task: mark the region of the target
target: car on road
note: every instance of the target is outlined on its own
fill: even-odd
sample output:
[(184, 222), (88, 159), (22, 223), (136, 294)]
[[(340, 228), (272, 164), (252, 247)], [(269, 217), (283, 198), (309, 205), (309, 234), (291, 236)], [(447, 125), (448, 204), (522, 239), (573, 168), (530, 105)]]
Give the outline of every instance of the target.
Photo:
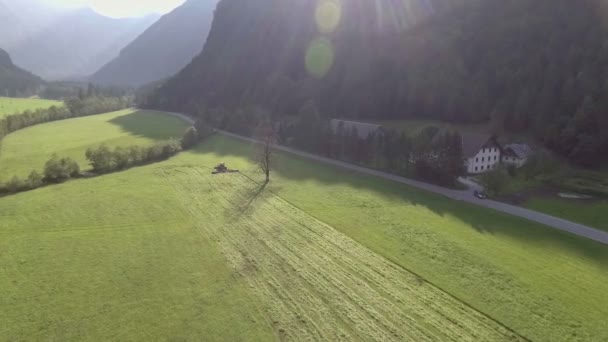
[(488, 199), (488, 195), (484, 192), (483, 191), (479, 191), (475, 190), (474, 192), (474, 196), (480, 199)]

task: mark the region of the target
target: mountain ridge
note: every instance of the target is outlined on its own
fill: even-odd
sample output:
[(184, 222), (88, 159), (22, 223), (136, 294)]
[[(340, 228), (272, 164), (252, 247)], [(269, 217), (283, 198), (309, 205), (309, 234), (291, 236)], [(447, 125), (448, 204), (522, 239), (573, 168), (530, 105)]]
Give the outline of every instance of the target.
[(16, 39), (0, 42), (12, 56), (16, 65), (33, 72), (47, 79), (54, 80), (67, 79), (75, 77), (88, 75), (116, 56), (120, 50), (151, 25), (158, 17), (154, 15), (137, 18), (116, 19), (103, 16), (89, 8), (53, 12), (41, 27), (29, 27), (28, 12), (33, 16), (41, 12), (46, 12), (46, 7), (37, 8), (35, 4), (26, 9), (16, 9), (12, 17), (5, 20), (12, 20), (15, 26), (11, 30), (25, 32)]
[[(189, 110), (200, 106), (234, 108), (259, 106), (280, 114), (292, 115), (309, 101), (314, 101), (324, 116), (363, 119), (398, 119), (421, 118), (463, 123), (491, 122), (494, 127), (514, 132), (528, 132), (541, 142), (576, 163), (591, 167), (599, 162), (596, 156), (608, 152), (608, 137), (602, 136), (601, 131), (608, 129), (608, 99), (602, 95), (608, 92), (608, 71), (600, 61), (608, 59), (608, 29), (604, 24), (605, 3), (599, 0), (581, 0), (575, 4), (567, 0), (536, 0), (432, 2), (431, 9), (395, 9), (393, 1), (385, 0), (372, 3), (356, 0), (343, 3), (341, 20), (333, 32), (323, 32), (324, 28), (314, 24), (319, 14), (318, 4), (340, 4), (337, 0), (285, 2), (274, 0), (221, 0), (207, 42), (201, 54), (189, 65), (150, 96), (148, 106), (171, 110)], [(423, 18), (401, 31), (398, 26), (417, 13), (423, 13)], [(327, 13), (321, 13), (321, 18), (327, 20)]]
[[(171, 76), (176, 73), (187, 64), (201, 51), (207, 34), (210, 28), (215, 4), (214, 0), (190, 0), (162, 17), (121, 50), (119, 55), (89, 77), (92, 82), (107, 85), (131, 86), (136, 87)], [(175, 39), (179, 36), (183, 39)]]
[(37, 76), (14, 65), (10, 55), (4, 50), (0, 48), (0, 96), (7, 96), (11, 97), (22, 96), (27, 96), (34, 95), (43, 84), (43, 80)]

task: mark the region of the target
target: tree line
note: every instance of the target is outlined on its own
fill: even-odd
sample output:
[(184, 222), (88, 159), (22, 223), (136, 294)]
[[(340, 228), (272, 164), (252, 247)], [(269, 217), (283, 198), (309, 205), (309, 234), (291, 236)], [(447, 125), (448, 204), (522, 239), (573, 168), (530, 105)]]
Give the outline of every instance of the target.
[[(608, 154), (608, 136), (601, 133), (608, 130), (608, 69), (604, 66), (608, 57), (608, 31), (603, 0), (546, 0), (462, 1), (464, 5), (441, 11), (413, 27), (400, 27), (398, 18), (403, 10), (392, 1), (374, 1), (354, 0), (343, 6), (344, 11), (366, 10), (359, 13), (344, 13), (334, 33), (324, 35), (329, 51), (326, 55), (313, 55), (316, 63), (328, 62), (328, 72), (320, 76), (309, 73), (305, 58), (313, 41), (321, 35), (314, 20), (317, 1), (231, 0), (221, 2), (217, 10), (213, 29), (202, 53), (180, 73), (153, 91), (144, 101), (149, 107), (186, 112), (198, 102), (213, 108), (225, 108), (232, 111), (248, 106), (262, 107), (277, 115), (292, 116), (308, 101), (315, 101), (323, 118), (337, 117), (361, 120), (429, 118), (456, 123), (490, 123), (496, 132), (526, 132), (574, 163), (585, 166), (596, 166), (606, 159), (597, 157)], [(378, 13), (379, 8), (392, 9), (391, 13)], [(231, 25), (234, 21), (252, 25)], [(376, 22), (377, 18), (386, 18), (385, 22)]]
[(28, 110), (22, 113), (9, 115), (0, 120), (0, 140), (8, 134), (21, 129), (35, 125), (54, 121), (105, 113), (127, 108), (131, 105), (131, 101), (125, 97), (96, 97), (75, 98), (66, 99), (64, 106), (53, 106), (46, 109)]
[(83, 173), (77, 162), (68, 157), (61, 158), (55, 154), (45, 163), (43, 173), (33, 170), (26, 179), (15, 176), (4, 184), (0, 183), (0, 195), (13, 194), (31, 190), (45, 186), (64, 182), (74, 178), (87, 177), (121, 171), (133, 167), (166, 160), (184, 150), (192, 148), (199, 142), (213, 133), (206, 125), (199, 121), (196, 125), (187, 129), (180, 140), (176, 139), (158, 142), (149, 146), (131, 146), (111, 148), (104, 144), (94, 148), (88, 148), (85, 153), (85, 157), (91, 167), (88, 171)]
[[(443, 131), (436, 127), (429, 127), (412, 137), (392, 129), (381, 129), (362, 138), (355, 127), (348, 127), (342, 123), (333, 129), (329, 121), (321, 116), (317, 107), (313, 102), (308, 102), (301, 108), (296, 117), (287, 118), (273, 115), (268, 111), (253, 107), (231, 111), (223, 109), (206, 110), (200, 107), (197, 113), (191, 111), (192, 116), (197, 116), (212, 126), (244, 136), (259, 137), (257, 129), (268, 121), (276, 132), (276, 141), (283, 145), (294, 147), (307, 152), (401, 175), (420, 179), (447, 186), (455, 185), (457, 178), (465, 173), (462, 147), (462, 138), (458, 132)], [(268, 139), (268, 135), (264, 134), (264, 139)]]

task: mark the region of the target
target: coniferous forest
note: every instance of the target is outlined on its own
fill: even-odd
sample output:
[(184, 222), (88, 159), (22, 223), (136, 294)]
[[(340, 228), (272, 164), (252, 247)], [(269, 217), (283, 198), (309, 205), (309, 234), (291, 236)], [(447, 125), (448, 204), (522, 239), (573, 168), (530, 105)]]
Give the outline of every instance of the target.
[(397, 1), (327, 1), (329, 7), (320, 9), (317, 1), (239, 0), (222, 0), (215, 13), (214, 24), (202, 53), (186, 68), (146, 99), (145, 105), (156, 108), (187, 111), (198, 107), (234, 109), (252, 105), (261, 107), (278, 115), (295, 115), (309, 101), (315, 101), (322, 116), (364, 119), (390, 119), (431, 118), (458, 123), (490, 122), (508, 131), (527, 132), (552, 149), (575, 163), (586, 166), (596, 166), (600, 155), (608, 153), (608, 138), (599, 134), (608, 130), (608, 64), (608, 6), (601, 0), (528, 0), (412, 1), (408, 7)]

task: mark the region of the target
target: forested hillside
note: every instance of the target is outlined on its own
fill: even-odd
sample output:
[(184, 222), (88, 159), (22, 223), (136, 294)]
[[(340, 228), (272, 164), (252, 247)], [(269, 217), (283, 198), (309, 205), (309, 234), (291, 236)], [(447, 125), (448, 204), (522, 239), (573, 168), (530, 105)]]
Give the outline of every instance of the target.
[(121, 51), (120, 55), (95, 73), (91, 78), (94, 83), (109, 85), (138, 86), (166, 78), (175, 74), (192, 60), (202, 49), (210, 28), (217, 0), (190, 0), (170, 13), (165, 15), (155, 23), (136, 39)]
[(26, 71), (21, 69), (14, 65), (8, 53), (0, 48), (0, 96), (29, 96), (35, 94), (43, 83), (42, 79)]
[(185, 110), (195, 102), (201, 102), (210, 107), (241, 107), (247, 105), (258, 105), (278, 113), (293, 114), (308, 100), (313, 99), (325, 116), (365, 118), (433, 118), (457, 122), (480, 122), (493, 120), (493, 126), (509, 130), (528, 130), (551, 147), (579, 164), (592, 165), (598, 161), (597, 155), (608, 151), (608, 138), (600, 136), (600, 131), (608, 128), (608, 99), (601, 96), (608, 91), (608, 69), (604, 63), (608, 58), (608, 11), (602, 0), (523, 0), (419, 1), (399, 2), (389, 1), (337, 0), (288, 2), (276, 0), (221, 0), (207, 43), (202, 53), (182, 72), (164, 85), (148, 104), (162, 108)]

